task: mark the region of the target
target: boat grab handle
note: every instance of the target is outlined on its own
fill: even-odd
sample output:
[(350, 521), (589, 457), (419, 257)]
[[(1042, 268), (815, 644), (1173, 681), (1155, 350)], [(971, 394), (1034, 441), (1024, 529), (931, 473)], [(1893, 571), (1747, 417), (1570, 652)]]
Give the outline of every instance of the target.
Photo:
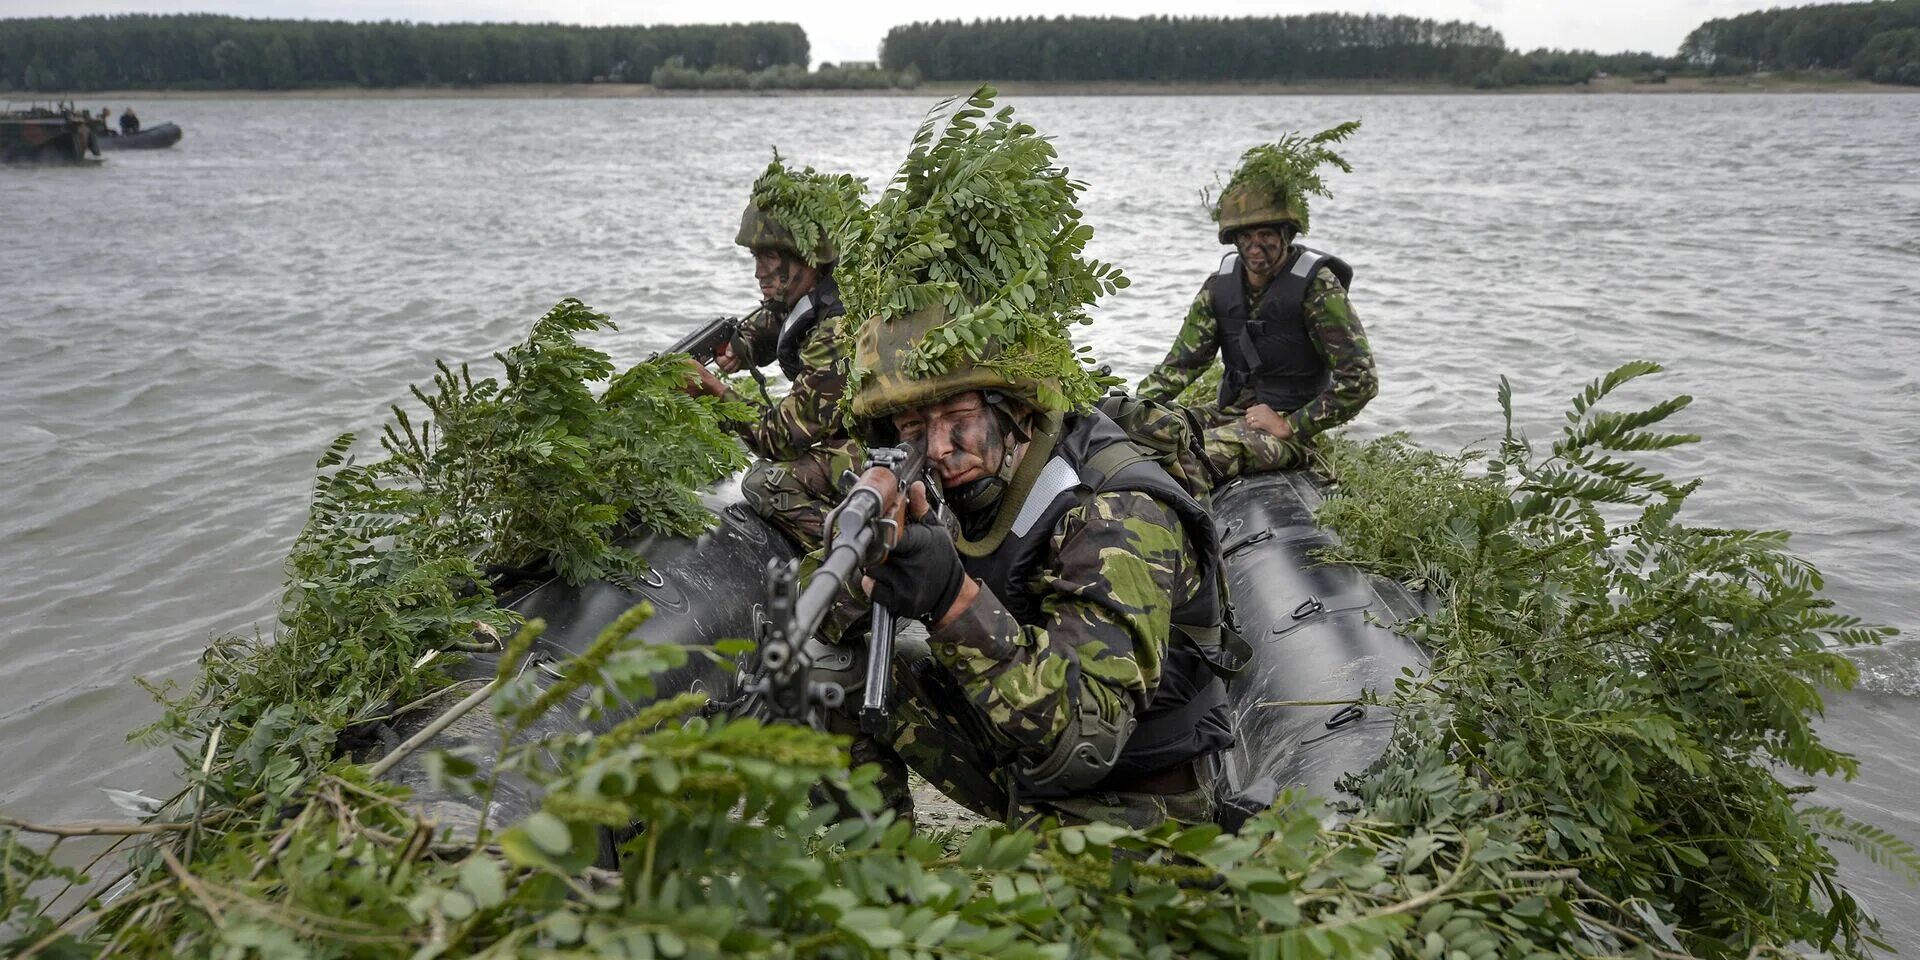
[(1366, 714), (1365, 708), (1358, 704), (1349, 704), (1337, 711), (1325, 723), (1326, 728), (1330, 730), (1336, 729), (1364, 718)]
[(1322, 601), (1314, 596), (1310, 596), (1292, 611), (1292, 619), (1296, 621), (1302, 620), (1322, 612), (1326, 609)]
[(1227, 544), (1222, 548), (1222, 559), (1228, 559), (1247, 548), (1272, 538), (1274, 534), (1271, 528), (1264, 528), (1259, 531), (1248, 535)]

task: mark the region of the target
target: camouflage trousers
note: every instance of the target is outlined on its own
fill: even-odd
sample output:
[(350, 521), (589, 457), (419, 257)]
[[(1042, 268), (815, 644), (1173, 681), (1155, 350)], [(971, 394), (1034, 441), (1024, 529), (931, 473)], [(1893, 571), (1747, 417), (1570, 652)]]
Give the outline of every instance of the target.
[(1202, 455), (1215, 487), (1243, 474), (1306, 468), (1311, 462), (1311, 441), (1292, 438), (1283, 439), (1256, 428), (1246, 422), (1244, 409), (1207, 404), (1188, 408), (1188, 416), (1200, 434)]
[[(989, 730), (990, 718), (967, 698), (952, 675), (924, 649), (903, 638), (893, 668), (893, 727), (881, 736), (854, 734), (851, 762), (876, 764), (884, 771), (879, 786), (889, 806), (905, 815), (913, 809), (907, 774), (910, 768), (947, 796), (982, 817), (993, 820), (1023, 820), (1037, 815), (1052, 816), (1066, 823), (1107, 822), (1145, 830), (1169, 819), (1188, 824), (1213, 822), (1215, 802), (1210, 766), (1196, 760), (1196, 788), (1172, 794), (1108, 791), (1045, 799), (1021, 797), (1016, 805), (1008, 791), (1014, 761), (1001, 752)], [(835, 732), (854, 733), (852, 713), (861, 698), (858, 689), (847, 690), (848, 711), (829, 720)], [(865, 645), (855, 648), (852, 676), (864, 676)]]
[(858, 444), (849, 439), (816, 446), (796, 460), (780, 461), (758, 459), (751, 465), (741, 480), (742, 497), (757, 514), (799, 544), (803, 552), (815, 550), (823, 544), (825, 517), (843, 495), (841, 485), (844, 474), (858, 469), (864, 459)]

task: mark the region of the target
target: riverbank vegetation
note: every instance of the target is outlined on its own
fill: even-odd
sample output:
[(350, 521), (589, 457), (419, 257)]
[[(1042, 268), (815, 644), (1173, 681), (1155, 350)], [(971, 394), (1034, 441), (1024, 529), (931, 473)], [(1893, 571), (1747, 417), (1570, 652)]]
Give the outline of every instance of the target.
[(1758, 70), (1847, 70), (1874, 82), (1920, 85), (1920, 0), (1879, 0), (1875, 2), (1838, 3), (1763, 10), (1707, 21), (1688, 35), (1681, 48), (1682, 58), (1709, 71), (1737, 75)]
[[(1509, 427), (1497, 448), (1448, 457), (1392, 437), (1366, 444), (1330, 440), (1325, 465), (1340, 481), (1321, 518), (1344, 536), (1341, 558), (1431, 589), (1437, 611), (1402, 628), (1434, 651), (1433, 669), (1373, 695), (1399, 717), (1393, 745), (1377, 767), (1351, 776), (1338, 819), (1292, 797), (1231, 836), (1210, 826), (1137, 832), (1104, 825), (988, 826), (963, 837), (920, 835), (880, 810), (871, 769), (846, 769), (842, 740), (805, 729), (699, 717), (700, 695), (656, 700), (649, 676), (704, 652), (647, 645), (644, 606), (608, 626), (591, 649), (555, 672), (518, 671), (537, 629), (494, 605), (483, 563), (519, 564), (544, 551), (561, 572), (587, 577), (632, 569), (608, 533), (637, 509), (647, 523), (688, 532), (704, 524), (690, 491), (740, 462), (717, 428), (727, 410), (679, 394), (673, 357), (615, 375), (605, 357), (574, 340), (605, 321), (571, 300), (541, 319), (526, 343), (501, 355), (504, 382), (441, 367), (417, 414), (393, 413), (378, 461), (358, 463), (345, 437), (322, 457), (311, 516), (295, 547), (277, 642), (216, 644), (189, 694), (173, 698), (152, 735), (174, 743), (185, 767), (182, 791), (141, 823), (0, 826), (0, 945), (12, 956), (496, 957), (550, 955), (721, 957), (1113, 956), (1531, 958), (1615, 955), (1743, 959), (1813, 950), (1855, 958), (1873, 950), (1872, 924), (1837, 881), (1828, 842), (1851, 843), (1892, 869), (1920, 874), (1920, 856), (1899, 840), (1816, 805), (1775, 773), (1849, 775), (1858, 761), (1823, 744), (1813, 727), (1822, 688), (1846, 688), (1855, 674), (1843, 651), (1886, 635), (1829, 608), (1816, 570), (1785, 552), (1785, 534), (1691, 526), (1681, 516), (1699, 481), (1672, 480), (1632, 458), (1694, 441), (1664, 428), (1686, 397), (1616, 411), (1614, 394), (1657, 367), (1631, 363), (1577, 394), (1560, 437), (1541, 450)], [(504, 744), (545, 710), (628, 703), (583, 732), (507, 747), (502, 768), (544, 788), (541, 811), (464, 844), (433, 833), (375, 773), (338, 755), (336, 739), (352, 722), (387, 715), (433, 681), (432, 664), (507, 635), (491, 705)], [(50, 896), (79, 875), (53, 865), (72, 835), (140, 837), (115, 897), (51, 908)], [(824, 780), (868, 814), (836, 825), (808, 796)], [(497, 773), (439, 756), (446, 782), (485, 794)], [(616, 868), (596, 861), (601, 831), (635, 824)]]
[(921, 81), (1161, 84), (1408, 84), (1500, 89), (1583, 85), (1613, 77), (1654, 84), (1679, 76), (1724, 77), (1776, 71), (1822, 78), (1836, 71), (1878, 83), (1920, 84), (1920, 0), (1878, 0), (1769, 10), (1707, 21), (1691, 33), (1677, 55), (1556, 49), (1510, 50), (1497, 29), (1469, 22), (1337, 13), (1252, 17), (1041, 17), (906, 23), (888, 31), (879, 64), (825, 64), (809, 72), (809, 39), (796, 23), (588, 28), (549, 24), (430, 24), (246, 19), (211, 15), (123, 15), (0, 20), (0, 91), (49, 92), (433, 87), (499, 84), (643, 84), (666, 90), (913, 90)]
[(702, 70), (687, 66), (676, 58), (655, 69), (650, 76), (650, 84), (658, 90), (912, 90), (919, 86), (921, 79), (918, 71), (912, 67), (897, 71), (866, 65), (838, 66), (825, 62), (811, 72), (801, 65), (791, 64), (750, 72), (731, 67), (717, 66)]
[(646, 82), (654, 70), (674, 57), (693, 69), (719, 68), (748, 71), (809, 63), (806, 33), (794, 23), (585, 27), (556, 24), (364, 22), (256, 19), (200, 14), (164, 15), (131, 14), (64, 18), (25, 18), (0, 20), (0, 90), (67, 91), (158, 89), (290, 89), (337, 86), (388, 87), (448, 84)]

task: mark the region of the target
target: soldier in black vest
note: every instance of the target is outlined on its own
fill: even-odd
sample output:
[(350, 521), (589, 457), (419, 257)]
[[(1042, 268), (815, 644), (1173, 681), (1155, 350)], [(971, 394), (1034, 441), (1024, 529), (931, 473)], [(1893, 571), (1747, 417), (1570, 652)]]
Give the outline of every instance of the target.
[(1225, 370), (1215, 399), (1190, 408), (1215, 484), (1245, 473), (1306, 467), (1312, 436), (1355, 417), (1379, 389), (1364, 329), (1346, 297), (1353, 271), (1342, 259), (1295, 244), (1307, 221), (1305, 191), (1277, 188), (1270, 182), (1242, 180), (1238, 173), (1216, 208), (1220, 242), (1236, 247), (1201, 288), (1167, 357), (1139, 384), (1139, 396), (1172, 402), (1220, 356)]
[[(863, 455), (847, 433), (838, 407), (846, 387), (848, 353), (838, 329), (844, 310), (832, 272), (839, 253), (823, 224), (812, 224), (814, 241), (803, 251), (788, 220), (804, 215), (794, 210), (766, 210), (749, 202), (735, 241), (754, 255), (754, 275), (764, 298), (762, 308), (747, 317), (733, 343), (716, 353), (716, 366), (728, 373), (777, 362), (792, 388), (776, 402), (736, 390), (700, 366), (696, 389), (744, 403), (757, 410), (755, 419), (729, 425), (758, 457), (742, 480), (742, 495), (760, 515), (808, 550), (820, 546), (824, 514), (836, 499), (839, 477), (860, 464)], [(806, 185), (823, 185), (808, 172), (785, 172)]]
[(912, 348), (951, 316), (937, 306), (895, 320), (869, 319), (859, 333), (854, 362), (863, 375), (849, 403), (856, 434), (871, 443), (922, 445), (946, 497), (953, 524), (937, 523), (921, 489), (912, 496), (916, 518), (883, 563), (868, 568), (872, 601), (929, 626), (929, 656), (899, 670), (898, 728), (882, 742), (947, 795), (988, 817), (1010, 817), (1035, 812), (1145, 827), (1169, 818), (1196, 823), (1214, 815), (1213, 777), (1218, 754), (1232, 743), (1223, 682), (1242, 648), (1226, 629), (1219, 544), (1205, 509), (1104, 413), (1048, 406), (1044, 381), (1009, 380), (1003, 369), (1039, 370), (1038, 357), (1011, 356), (1025, 347), (990, 345), (978, 363), (926, 378), (907, 372)]

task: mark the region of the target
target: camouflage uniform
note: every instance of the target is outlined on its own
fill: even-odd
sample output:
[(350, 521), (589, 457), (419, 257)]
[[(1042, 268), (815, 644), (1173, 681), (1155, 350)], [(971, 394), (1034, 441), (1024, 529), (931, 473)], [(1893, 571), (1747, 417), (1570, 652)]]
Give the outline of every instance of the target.
[[(807, 251), (801, 251), (790, 228), (751, 202), (744, 210), (735, 243), (750, 250), (776, 249), (805, 260), (823, 274), (791, 312), (759, 311), (748, 318), (735, 342), (745, 366), (755, 368), (777, 360), (792, 387), (777, 403), (743, 393), (730, 384), (724, 397), (756, 408), (756, 418), (732, 427), (758, 458), (740, 482), (744, 499), (761, 516), (809, 551), (822, 544), (824, 516), (840, 496), (841, 477), (863, 460), (858, 444), (849, 438), (839, 405), (846, 390), (851, 351), (838, 330), (843, 310), (830, 270), (839, 253), (824, 229)], [(782, 352), (781, 334), (788, 327), (805, 331), (796, 351)]]
[[(1293, 427), (1294, 437), (1285, 440), (1251, 426), (1243, 419), (1247, 408), (1257, 402), (1250, 384), (1226, 404), (1216, 400), (1189, 408), (1189, 413), (1202, 435), (1203, 452), (1217, 483), (1245, 473), (1305, 467), (1309, 461), (1312, 437), (1354, 417), (1379, 390), (1372, 356), (1362, 324), (1349, 303), (1346, 290), (1332, 271), (1324, 267), (1314, 273), (1304, 306), (1305, 320), (1314, 348), (1332, 378), (1325, 390), (1299, 410), (1279, 411)], [(1209, 283), (1202, 286), (1167, 357), (1139, 384), (1138, 395), (1170, 403), (1210, 367), (1222, 346)], [(1257, 311), (1263, 290), (1247, 288), (1249, 314)]]
[(1194, 552), (1175, 512), (1144, 492), (1099, 493), (1069, 510), (1053, 531), (1040, 572), (1024, 587), (1043, 609), (1043, 623), (1025, 626), (986, 588), (959, 618), (929, 634), (931, 657), (913, 666), (896, 662), (896, 726), (882, 744), (857, 743), (855, 761), (877, 761), (889, 772), (882, 789), (897, 798), (905, 791), (905, 762), (949, 797), (990, 819), (1044, 812), (1067, 820), (1116, 822), (1146, 828), (1169, 818), (1189, 823), (1208, 822), (1214, 811), (1209, 774), (1197, 768), (1194, 787), (1172, 793), (1100, 790), (1038, 800), (1023, 796), (1017, 810), (1009, 794), (1009, 769), (1043, 762), (1089, 706), (1109, 721), (1120, 722), (1142, 713), (1159, 684), (1172, 633), (1169, 614), (1200, 585)]
[[(729, 385), (725, 398), (752, 406), (757, 414), (752, 420), (730, 426), (759, 458), (741, 480), (742, 495), (759, 515), (810, 550), (821, 545), (824, 516), (841, 494), (841, 477), (860, 466), (862, 456), (858, 444), (849, 438), (838, 406), (846, 389), (849, 351), (839, 331), (838, 316), (820, 318), (800, 347), (798, 372), (787, 394), (775, 402)], [(736, 345), (746, 347), (743, 363), (757, 367), (773, 359), (783, 319), (768, 311), (759, 311), (744, 325)]]

